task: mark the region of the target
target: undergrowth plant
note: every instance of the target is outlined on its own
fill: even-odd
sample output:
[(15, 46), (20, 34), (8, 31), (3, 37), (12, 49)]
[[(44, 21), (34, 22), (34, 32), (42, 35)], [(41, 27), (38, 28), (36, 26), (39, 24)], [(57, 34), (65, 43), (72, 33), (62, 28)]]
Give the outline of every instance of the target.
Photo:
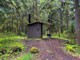
[[(20, 36), (15, 35), (13, 32), (12, 34), (9, 34), (9, 33), (8, 34), (9, 34), (9, 36), (7, 36), (7, 33), (5, 33), (5, 34), (3, 33), (4, 34), (4, 38), (3, 35), (1, 35), (2, 33), (0, 33), (0, 60), (2, 58), (3, 59), (4, 58), (4, 59), (7, 59), (5, 58), (6, 56), (10, 56), (12, 52), (12, 53), (15, 52), (15, 53), (18, 53), (16, 52), (17, 49), (24, 50), (24, 44), (20, 41), (20, 39), (23, 39), (23, 37), (20, 37)], [(5, 53), (2, 52), (5, 51)], [(10, 36), (11, 35), (11, 36)]]
[(16, 33), (8, 32), (4, 33), (6, 32), (2, 33), (0, 33), (0, 38), (10, 37), (17, 36), (17, 34)]
[(67, 46), (64, 47), (64, 51), (74, 56), (79, 56), (80, 58), (80, 49), (79, 45), (77, 45), (65, 44)]
[(15, 60), (30, 60), (35, 57), (34, 56), (32, 53), (28, 53), (26, 54), (25, 54), (19, 57), (14, 59)]

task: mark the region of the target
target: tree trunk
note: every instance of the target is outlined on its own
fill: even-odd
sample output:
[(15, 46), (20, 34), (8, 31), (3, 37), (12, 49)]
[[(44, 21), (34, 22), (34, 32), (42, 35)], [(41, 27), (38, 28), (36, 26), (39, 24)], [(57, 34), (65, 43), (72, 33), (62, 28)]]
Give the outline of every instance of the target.
[(76, 44), (80, 44), (80, 23), (79, 10), (79, 0), (74, 0), (75, 4), (75, 17), (76, 29)]
[(35, 6), (34, 3), (35, 4), (34, 0), (33, 1), (33, 5), (32, 12), (32, 18), (34, 21), (34, 10)]
[(13, 31), (13, 14), (12, 16), (12, 33)]
[(69, 22), (68, 17), (69, 19), (68, 15), (68, 11), (66, 9), (66, 20), (65, 18), (66, 22), (66, 27), (67, 31), (69, 27)]
[(16, 33), (18, 33), (18, 26), (19, 28), (18, 23), (19, 22), (17, 18), (17, 28)]
[(63, 33), (63, 27), (62, 16), (62, 10), (60, 8), (60, 33)]
[(22, 16), (21, 25), (21, 32), (24, 32), (24, 25), (23, 18)]
[(38, 11), (37, 7), (38, 9), (37, 0), (36, 1), (36, 5), (35, 3), (36, 7), (36, 21), (38, 21)]

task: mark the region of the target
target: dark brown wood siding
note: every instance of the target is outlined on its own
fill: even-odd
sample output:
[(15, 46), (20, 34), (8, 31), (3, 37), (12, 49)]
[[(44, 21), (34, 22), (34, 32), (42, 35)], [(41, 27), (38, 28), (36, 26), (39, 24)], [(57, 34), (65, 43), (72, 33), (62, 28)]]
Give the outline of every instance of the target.
[(27, 29), (28, 38), (42, 38), (42, 24), (38, 23), (33, 24), (29, 25), (28, 26), (28, 31)]

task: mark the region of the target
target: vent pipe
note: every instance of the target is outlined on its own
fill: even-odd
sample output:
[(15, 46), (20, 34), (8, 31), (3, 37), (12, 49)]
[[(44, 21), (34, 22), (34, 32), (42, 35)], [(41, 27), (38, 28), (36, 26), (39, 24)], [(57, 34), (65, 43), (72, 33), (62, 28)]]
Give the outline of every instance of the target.
[(29, 14), (29, 18), (28, 19), (29, 23), (31, 23), (31, 14)]

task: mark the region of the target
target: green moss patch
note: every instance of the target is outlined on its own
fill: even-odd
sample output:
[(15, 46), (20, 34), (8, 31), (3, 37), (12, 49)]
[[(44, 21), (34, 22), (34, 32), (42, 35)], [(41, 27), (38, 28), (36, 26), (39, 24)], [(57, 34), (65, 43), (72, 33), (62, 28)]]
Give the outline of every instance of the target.
[(35, 57), (34, 56), (32, 53), (28, 53), (26, 54), (25, 54), (21, 56), (14, 59), (12, 60), (30, 60)]

